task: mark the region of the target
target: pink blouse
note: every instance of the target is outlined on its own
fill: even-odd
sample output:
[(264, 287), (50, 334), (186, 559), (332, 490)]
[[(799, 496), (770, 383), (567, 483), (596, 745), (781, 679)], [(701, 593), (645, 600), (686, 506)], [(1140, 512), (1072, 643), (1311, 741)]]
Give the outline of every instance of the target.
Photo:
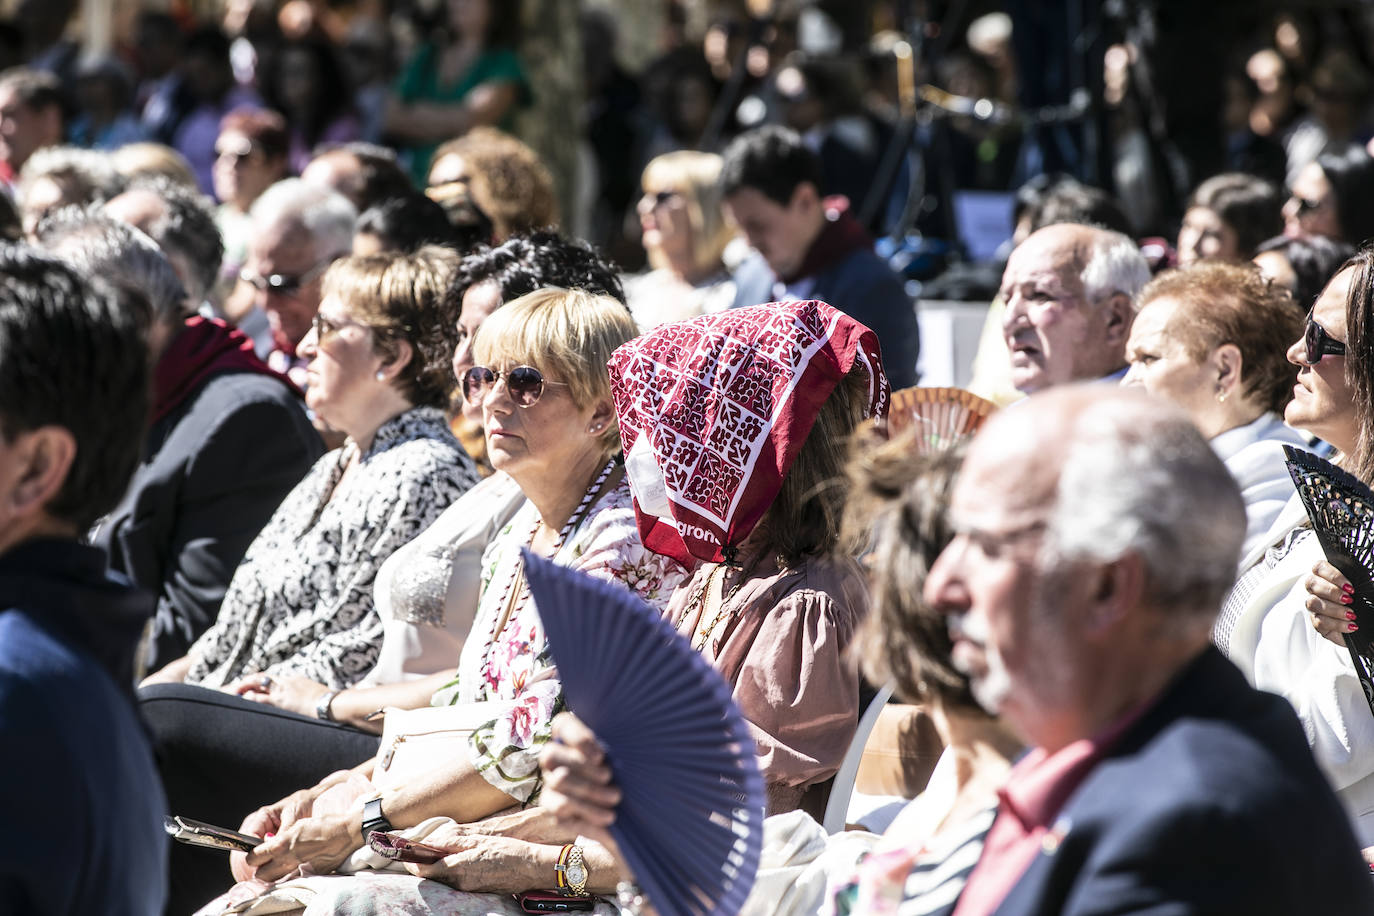
[[(741, 571), (731, 569), (724, 574), (725, 611), (702, 652), (733, 687), (733, 696), (753, 732), (768, 791), (768, 814), (799, 808), (806, 789), (834, 776), (856, 731), (858, 716), (858, 677), (843, 655), (867, 606), (869, 596), (857, 562), (809, 559), (792, 568), (780, 569), (772, 555), (762, 558), (742, 586), (732, 594)], [(702, 595), (713, 567), (705, 564), (674, 594), (665, 613), (679, 631), (691, 637), (699, 622)]]

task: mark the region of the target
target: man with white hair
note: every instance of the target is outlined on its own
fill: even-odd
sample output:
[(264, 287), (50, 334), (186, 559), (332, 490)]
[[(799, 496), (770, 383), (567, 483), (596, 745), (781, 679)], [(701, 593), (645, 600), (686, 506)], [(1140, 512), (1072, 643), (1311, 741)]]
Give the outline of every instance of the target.
[[(273, 345), (266, 361), (274, 370), (285, 372), (299, 387), (305, 388), (305, 362), (296, 356), (296, 347), (309, 331), (320, 302), (320, 282), (326, 269), (338, 258), (350, 253), (357, 210), (345, 197), (334, 191), (305, 183), (300, 179), (286, 179), (271, 186), (255, 202), (250, 213), (252, 225), (246, 264), (240, 275), (241, 283), (253, 287), (253, 305), (266, 315)], [(244, 319), (235, 315), (237, 324), (244, 325)]]
[(1079, 384), (1038, 396), (993, 418), (974, 441), (952, 496), (950, 518), (956, 535), (929, 573), (924, 596), (949, 622), (955, 664), (968, 675), (976, 698), (1020, 733), (1033, 749), (1013, 768), (980, 857), (953, 912), (958, 916), (992, 914), (1144, 912), (1276, 914), (1374, 912), (1374, 890), (1345, 814), (1313, 760), (1301, 727), (1285, 700), (1255, 691), (1209, 641), (1215, 613), (1230, 586), (1246, 523), (1242, 500), (1226, 469), (1184, 414), (1129, 391)]
[(1012, 253), (1005, 268), (1000, 296), (1005, 308), (1002, 326), (1011, 364), (1013, 386), (1026, 394), (1074, 381), (1119, 380), (1126, 370), (1125, 347), (1134, 315), (1133, 298), (1150, 278), (1148, 265), (1133, 241), (1120, 233), (1088, 225), (1063, 223), (1045, 227), (1031, 234)]

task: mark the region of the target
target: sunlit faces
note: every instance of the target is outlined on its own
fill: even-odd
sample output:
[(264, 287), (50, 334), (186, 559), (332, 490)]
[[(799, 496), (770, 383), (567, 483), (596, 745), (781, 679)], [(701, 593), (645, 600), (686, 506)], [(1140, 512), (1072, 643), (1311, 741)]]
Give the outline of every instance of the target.
[(595, 411), (592, 407), (580, 409), (574, 403), (565, 380), (553, 376), (538, 366), (545, 379), (543, 392), (536, 402), (528, 406), (519, 406), (512, 398), (506, 383), (507, 374), (520, 363), (502, 358), (493, 358), (489, 367), (501, 375), (486, 391), (480, 405), (488, 458), (493, 467), (510, 475), (518, 481), (552, 473), (566, 473), (568, 468), (577, 467), (593, 437), (588, 431)]
[[(935, 562), (925, 584), (925, 599), (946, 617), (953, 645), (952, 662), (968, 677), (975, 697), (989, 712), (1014, 717), (1018, 710), (1054, 694), (1062, 677), (1051, 669), (1063, 664), (1059, 629), (1053, 625), (1052, 601), (1045, 601), (1047, 579), (1040, 565), (1055, 477), (1053, 462), (1036, 461), (1020, 445), (1034, 431), (1019, 431), (1015, 437), (1000, 437), (996, 444), (975, 441), (951, 498), (950, 517), (957, 534)], [(1007, 487), (1006, 480), (1016, 478), (1021, 486)]]
[(1311, 162), (1300, 171), (1290, 190), (1290, 199), (1284, 204), (1285, 235), (1292, 237), (1322, 236), (1336, 239), (1341, 238), (1341, 229), (1336, 200), (1330, 183), (1320, 166), (1315, 162)]
[[(453, 356), (453, 369), (455, 378), (460, 385), (465, 372), (474, 365), (472, 354), (473, 338), (483, 321), (502, 305), (501, 289), (497, 282), (489, 280), (470, 287), (464, 295), (458, 321), (458, 341)], [(480, 404), (471, 404), (465, 399), (461, 399), (463, 415), (474, 424), (482, 424), (482, 412)]]
[(669, 189), (646, 190), (637, 206), (642, 233), (642, 243), (646, 251), (661, 251), (669, 260), (690, 262), (692, 253), (692, 226), (686, 198), (680, 191)]
[(723, 203), (726, 212), (744, 235), (749, 244), (759, 253), (778, 276), (788, 278), (798, 270), (824, 219), (815, 191), (808, 183), (797, 186), (788, 205), (781, 205), (753, 188), (742, 188), (730, 194)]
[(1160, 297), (1149, 302), (1137, 313), (1126, 348), (1126, 357), (1130, 368), (1122, 384), (1140, 386), (1150, 393), (1164, 398), (1183, 408), (1208, 437), (1222, 431), (1205, 429), (1204, 415), (1214, 402), (1216, 394), (1216, 370), (1209, 363), (1195, 361), (1187, 352), (1181, 340), (1171, 330), (1170, 324), (1181, 307), (1178, 301), (1169, 297)]
[(344, 428), (351, 413), (374, 386), (383, 383), (375, 378), (385, 358), (376, 351), (374, 330), (356, 318), (339, 298), (330, 296), (320, 304), (317, 327), (310, 326), (300, 343), (299, 355), (310, 360), (306, 369), (306, 403), (316, 414), (336, 428)]
[(1234, 229), (1225, 223), (1215, 211), (1205, 207), (1193, 207), (1187, 211), (1179, 232), (1177, 248), (1180, 264), (1185, 266), (1203, 259), (1230, 261), (1241, 261), (1247, 253), (1240, 251), (1238, 238)]
[[(1300, 367), (1294, 389), (1294, 396), (1285, 409), (1284, 418), (1289, 425), (1310, 432), (1346, 452), (1353, 450), (1359, 427), (1353, 392), (1345, 376), (1346, 356), (1325, 355), (1313, 365), (1306, 364), (1306, 340), (1298, 339), (1288, 350), (1288, 361)], [(1344, 342), (1347, 338), (1346, 310), (1354, 269), (1350, 268), (1340, 272), (1328, 283), (1316, 301), (1311, 317), (1333, 340)]]
[(1073, 381), (1099, 377), (1119, 366), (1121, 341), (1113, 343), (1106, 333), (1107, 310), (1087, 300), (1080, 273), (1081, 268), (1074, 245), (1065, 233), (1040, 230), (1013, 251), (1004, 272), (1000, 295), (1004, 304), (1003, 334), (1009, 353), (1013, 384), (1018, 390), (1028, 393)]
[[(297, 225), (267, 227), (253, 236), (249, 243), (248, 259), (243, 272), (257, 288), (257, 304), (267, 315), (274, 345), (283, 352), (292, 353), (306, 334), (318, 307), (323, 261), (317, 254), (315, 240), (309, 231)], [(269, 282), (274, 277), (280, 278), (275, 285)]]

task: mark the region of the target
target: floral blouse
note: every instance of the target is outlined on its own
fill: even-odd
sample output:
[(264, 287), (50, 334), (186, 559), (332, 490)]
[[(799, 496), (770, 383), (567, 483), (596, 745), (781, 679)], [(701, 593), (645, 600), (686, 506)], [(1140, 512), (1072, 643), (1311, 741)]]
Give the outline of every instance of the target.
[[(540, 786), (538, 756), (550, 736), (551, 720), (563, 705), (562, 693), (537, 610), (526, 589), (522, 591), (503, 629), (493, 638), (492, 633), (510, 598), (509, 590), (538, 513), (527, 501), (485, 550), (482, 562), (482, 592), (472, 632), (463, 649), (456, 679), (433, 696), (434, 705), (501, 700), (514, 701), (513, 709), (474, 731), (469, 748), (470, 760), (487, 781), (524, 804), (534, 803)], [(642, 543), (637, 530), (629, 485), (623, 478), (598, 498), (552, 560), (606, 581), (618, 582), (661, 611), (678, 585), (687, 579), (689, 571), (676, 561), (648, 550)]]
[(478, 481), (474, 465), (449, 431), (442, 410), (417, 406), (380, 426), (369, 448), (347, 479), (339, 482), (358, 448), (352, 441), (322, 457), (285, 499), (250, 547), (233, 576), (215, 623), (190, 649), (195, 661), (186, 682), (217, 688), (254, 672), (303, 676), (338, 689), (354, 684), (374, 666), (384, 630), (373, 603), (373, 581), (380, 566), (394, 551), (424, 530), (445, 508)]

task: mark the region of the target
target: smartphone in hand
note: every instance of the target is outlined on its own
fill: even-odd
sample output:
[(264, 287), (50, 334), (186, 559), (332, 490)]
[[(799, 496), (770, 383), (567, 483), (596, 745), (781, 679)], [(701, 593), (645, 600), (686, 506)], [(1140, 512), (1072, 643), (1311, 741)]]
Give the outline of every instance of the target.
[(262, 843), (263, 839), (179, 816), (169, 816), (164, 818), (164, 830), (177, 841), (191, 845), (233, 851), (250, 851)]
[(588, 911), (595, 907), (595, 898), (589, 897), (564, 896), (552, 891), (536, 891), (514, 895), (524, 913), (538, 913)]
[(369, 846), (377, 854), (394, 861), (422, 864), (435, 864), (448, 855), (447, 851), (430, 845), (406, 839), (398, 834), (381, 831), (373, 831), (369, 837)]

